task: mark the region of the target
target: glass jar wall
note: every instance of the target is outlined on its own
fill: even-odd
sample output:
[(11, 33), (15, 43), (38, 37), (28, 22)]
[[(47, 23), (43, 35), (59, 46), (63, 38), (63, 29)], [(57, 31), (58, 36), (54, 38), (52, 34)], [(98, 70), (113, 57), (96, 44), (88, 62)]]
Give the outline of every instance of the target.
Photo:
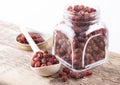
[(99, 11), (101, 11), (97, 8), (92, 7), (85, 5), (70, 5), (66, 7), (64, 12), (63, 17), (64, 18), (62, 22), (56, 26), (56, 28), (54, 32), (53, 39), (54, 39), (53, 54), (55, 54), (62, 64), (66, 66), (72, 70), (77, 72), (81, 72), (99, 65), (103, 63), (106, 60), (107, 56), (108, 38), (108, 32), (105, 26), (100, 23), (99, 20), (100, 19), (99, 14), (100, 16)]

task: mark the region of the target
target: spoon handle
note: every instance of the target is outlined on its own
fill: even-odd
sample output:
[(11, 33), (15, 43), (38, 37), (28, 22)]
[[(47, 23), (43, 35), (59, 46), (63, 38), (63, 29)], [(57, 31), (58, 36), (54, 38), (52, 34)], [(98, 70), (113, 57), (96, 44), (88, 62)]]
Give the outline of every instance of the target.
[(27, 40), (33, 51), (35, 53), (39, 51), (44, 52), (38, 48), (38, 47), (29, 34), (25, 29), (24, 27), (20, 27), (20, 29), (23, 34)]

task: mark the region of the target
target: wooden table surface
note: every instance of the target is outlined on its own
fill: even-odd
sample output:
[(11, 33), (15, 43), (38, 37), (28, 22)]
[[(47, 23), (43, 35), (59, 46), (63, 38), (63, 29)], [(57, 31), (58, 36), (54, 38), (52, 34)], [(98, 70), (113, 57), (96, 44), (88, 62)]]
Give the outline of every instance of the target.
[(0, 85), (120, 85), (120, 54), (115, 53), (111, 52), (109, 53), (109, 57), (107, 62), (106, 63), (99, 66), (93, 69), (92, 68), (93, 74), (93, 75), (89, 77), (84, 77), (86, 78), (76, 80), (70, 79), (66, 82), (62, 82), (58, 77), (56, 77), (57, 74), (54, 75), (50, 77), (42, 77), (38, 74), (31, 70), (29, 66), (30, 64), (30, 59), (32, 55), (32, 52), (28, 51), (24, 51), (19, 49), (18, 48), (15, 41), (16, 37), (20, 32), (17, 26), (16, 25), (3, 22), (0, 21)]

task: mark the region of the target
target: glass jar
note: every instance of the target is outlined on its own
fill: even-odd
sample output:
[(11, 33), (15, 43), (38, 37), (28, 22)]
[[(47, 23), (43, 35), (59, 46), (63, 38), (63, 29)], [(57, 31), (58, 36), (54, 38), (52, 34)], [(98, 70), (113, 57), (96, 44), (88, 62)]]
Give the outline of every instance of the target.
[(85, 5), (71, 5), (66, 7), (63, 16), (63, 21), (59, 24), (57, 25), (53, 35), (53, 54), (58, 58), (61, 63), (72, 70), (76, 72), (81, 72), (92, 68), (101, 64), (107, 59), (108, 41), (108, 32), (106, 28), (103, 24), (100, 23), (100, 15), (99, 11), (100, 11), (98, 8), (92, 7)]

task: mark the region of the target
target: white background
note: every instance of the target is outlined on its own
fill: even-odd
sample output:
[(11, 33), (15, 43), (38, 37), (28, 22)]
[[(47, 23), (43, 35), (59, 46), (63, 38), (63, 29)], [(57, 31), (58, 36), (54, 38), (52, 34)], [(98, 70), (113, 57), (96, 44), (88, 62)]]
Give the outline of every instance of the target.
[[(40, 30), (38, 31), (43, 31), (47, 30), (47, 32), (51, 32), (55, 27), (56, 24), (61, 20), (63, 12), (64, 7), (72, 0), (0, 0), (0, 20), (12, 23), (19, 25), (22, 25), (28, 27), (34, 28)], [(89, 3), (93, 3), (100, 6), (101, 12), (101, 19), (103, 20), (106, 25), (109, 31), (109, 50), (112, 51), (120, 53), (120, 30), (120, 12), (119, 8), (120, 8), (119, 0), (83, 0)], [(73, 0), (73, 1), (77, 1), (77, 0)], [(79, 0), (79, 1), (83, 1), (81, 0)]]

